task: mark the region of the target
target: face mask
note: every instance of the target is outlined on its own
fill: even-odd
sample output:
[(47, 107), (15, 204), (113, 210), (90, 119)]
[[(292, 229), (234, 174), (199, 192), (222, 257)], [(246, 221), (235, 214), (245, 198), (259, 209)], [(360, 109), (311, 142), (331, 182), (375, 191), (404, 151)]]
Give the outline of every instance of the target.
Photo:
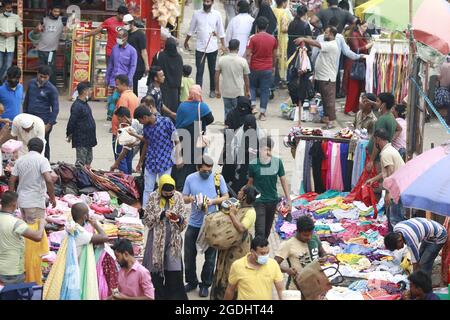
[(56, 20), (60, 17), (59, 16), (55, 16), (51, 13), (50, 13), (49, 17), (54, 20)]
[(207, 180), (210, 176), (212, 172), (210, 171), (206, 172), (200, 172), (199, 174), (202, 179)]
[(3, 13), (5, 17), (10, 17), (12, 13), (10, 12), (5, 12)]
[(207, 5), (203, 4), (203, 7), (204, 11), (209, 11), (211, 9), (212, 5)]
[(268, 261), (269, 257), (269, 254), (261, 256), (258, 255), (257, 258), (257, 263), (261, 265), (265, 265)]
[(90, 97), (88, 96), (86, 96), (85, 100), (87, 103), (90, 99)]
[(123, 45), (124, 42), (123, 39), (119, 38), (117, 38), (117, 44), (119, 45)]
[(19, 81), (17, 80), (8, 80), (8, 84), (10, 88), (14, 88), (18, 85)]

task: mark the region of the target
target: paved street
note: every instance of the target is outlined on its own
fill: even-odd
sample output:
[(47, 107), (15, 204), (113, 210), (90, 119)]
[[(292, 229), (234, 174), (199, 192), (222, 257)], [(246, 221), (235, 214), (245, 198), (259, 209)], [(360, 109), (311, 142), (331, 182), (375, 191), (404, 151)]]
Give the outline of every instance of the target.
[[(276, 92), (275, 97), (269, 104), (267, 121), (258, 123), (262, 128), (272, 130), (271, 135), (276, 141), (278, 155), (283, 159), (288, 179), (292, 176), (293, 161), (290, 150), (282, 145), (282, 140), (294, 123), (281, 118), (280, 104), (288, 98), (287, 90)], [(94, 150), (94, 160), (92, 166), (98, 169), (108, 169), (113, 162), (110, 128), (110, 122), (106, 122), (106, 102), (90, 102), (97, 124), (97, 133), (98, 145)], [(60, 97), (61, 108), (57, 124), (54, 128), (50, 139), (51, 151), (51, 158), (52, 162), (61, 161), (73, 163), (75, 159), (75, 151), (65, 140), (65, 130), (69, 116), (71, 103), (68, 97)], [(209, 91), (204, 91), (204, 100), (212, 109), (215, 119), (215, 123), (209, 127), (208, 135), (214, 135), (214, 139), (221, 139), (220, 131), (223, 127), (223, 105), (222, 100), (208, 98)], [(432, 142), (437, 145), (449, 139), (449, 137), (435, 118), (431, 123), (426, 124), (425, 137), (425, 149), (429, 149)], [(337, 123), (340, 127), (345, 127), (347, 122), (353, 119), (343, 114), (343, 100), (339, 100), (337, 107), (338, 118)], [(193, 51), (189, 53), (182, 51), (184, 63), (194, 66), (192, 77), (195, 77), (195, 59)], [(189, 19), (185, 18), (181, 28), (180, 47), (184, 41), (188, 27)], [(272, 253), (277, 249), (279, 242), (278, 236), (273, 232), (270, 239)], [(213, 6), (221, 11), (224, 19), (223, 4), (217, 1)], [(192, 3), (185, 10), (185, 17), (190, 17), (192, 13)], [(199, 299), (197, 292), (190, 292), (189, 299)], [(208, 74), (205, 71), (204, 83), (207, 89), (209, 83)], [(306, 123), (306, 127), (320, 127), (320, 124)], [(218, 157), (219, 148), (211, 151), (213, 156)], [(202, 266), (203, 258), (198, 257), (198, 266)], [(190, 44), (191, 48), (195, 48), (195, 43), (193, 38)], [(218, 140), (214, 145), (221, 145)], [(197, 269), (199, 277), (201, 269)]]

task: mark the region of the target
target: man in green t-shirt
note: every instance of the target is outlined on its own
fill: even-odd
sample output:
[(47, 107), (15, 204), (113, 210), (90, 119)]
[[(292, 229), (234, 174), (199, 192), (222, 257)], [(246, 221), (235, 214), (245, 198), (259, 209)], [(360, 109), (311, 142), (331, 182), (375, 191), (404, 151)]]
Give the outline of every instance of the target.
[[(377, 120), (374, 127), (374, 132), (382, 127), (388, 134), (389, 142), (391, 142), (396, 132), (400, 133), (402, 129), (400, 125), (397, 122), (391, 111), (391, 110), (395, 103), (395, 98), (391, 93), (385, 92), (379, 95), (377, 99), (377, 105), (380, 115)], [(373, 167), (374, 161), (379, 161), (379, 150), (376, 148), (374, 148), (374, 139), (372, 136), (368, 145), (368, 150), (370, 158), (366, 166), (367, 171), (371, 171)]]
[(249, 166), (249, 176), (248, 185), (252, 185), (260, 192), (260, 196), (255, 203), (256, 216), (255, 231), (256, 236), (260, 235), (267, 239), (270, 233), (279, 199), (277, 188), (277, 178), (279, 177), (288, 204), (289, 212), (291, 208), (291, 202), (284, 169), (283, 162), (278, 157), (272, 157), (272, 150), (274, 143), (270, 137), (264, 137), (259, 142), (260, 150), (258, 159), (251, 162)]

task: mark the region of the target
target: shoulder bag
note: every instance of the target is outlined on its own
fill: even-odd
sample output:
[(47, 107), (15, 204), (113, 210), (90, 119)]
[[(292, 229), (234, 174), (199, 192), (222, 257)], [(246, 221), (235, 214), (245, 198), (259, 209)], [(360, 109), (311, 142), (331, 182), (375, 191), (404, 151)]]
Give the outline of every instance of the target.
[(202, 129), (202, 123), (201, 119), (200, 106), (201, 102), (199, 102), (198, 105), (198, 119), (199, 135), (196, 142), (196, 147), (199, 148), (205, 148), (209, 146), (209, 139), (203, 134)]
[[(353, 61), (350, 75), (351, 79), (360, 81), (364, 81), (365, 80), (366, 72), (366, 66), (364, 61), (358, 60), (354, 60), (356, 61)], [(359, 49), (357, 53), (359, 54)]]

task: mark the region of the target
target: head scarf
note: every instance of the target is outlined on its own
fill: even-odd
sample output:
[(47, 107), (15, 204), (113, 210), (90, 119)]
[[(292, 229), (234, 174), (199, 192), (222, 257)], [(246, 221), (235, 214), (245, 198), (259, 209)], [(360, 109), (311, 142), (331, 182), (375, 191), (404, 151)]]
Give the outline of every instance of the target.
[[(161, 177), (158, 184), (158, 190), (160, 197), (160, 208), (163, 209), (165, 208), (167, 200), (163, 197), (162, 196), (162, 190), (163, 186), (167, 184), (172, 185), (175, 189), (175, 182), (173, 178), (170, 175), (166, 174), (162, 176)], [(169, 208), (172, 208), (174, 204), (174, 198), (172, 197), (169, 201)]]
[(256, 130), (257, 128), (257, 124), (255, 116), (253, 114), (249, 114), (244, 117), (243, 126), (244, 131), (247, 131), (248, 129), (252, 129)]
[(254, 20), (251, 33), (254, 34), (256, 33), (256, 19), (262, 16), (268, 19), (269, 23), (267, 27), (266, 32), (274, 36), (276, 36), (277, 30), (277, 19), (273, 12), (272, 8), (268, 5), (265, 3), (261, 3), (261, 5), (259, 9), (258, 14), (255, 20)]
[(241, 96), (237, 98), (237, 106), (232, 111), (228, 113), (225, 123), (228, 127), (230, 129), (236, 130), (241, 127), (244, 121), (244, 117), (252, 113), (251, 103), (250, 99), (244, 96)]
[(170, 38), (166, 40), (165, 46), (164, 50), (155, 55), (152, 65), (159, 65), (163, 69), (165, 76), (165, 80), (164, 85), (173, 88), (180, 88), (181, 84), (183, 64), (183, 60), (181, 56), (177, 50), (177, 44), (175, 39)]
[(178, 56), (177, 45), (177, 43), (175, 39), (173, 38), (168, 38), (165, 43), (165, 47), (164, 52), (168, 53), (166, 54), (172, 57)]
[(191, 101), (202, 102), (202, 88), (198, 85), (194, 85), (189, 89), (189, 93), (188, 100)]

